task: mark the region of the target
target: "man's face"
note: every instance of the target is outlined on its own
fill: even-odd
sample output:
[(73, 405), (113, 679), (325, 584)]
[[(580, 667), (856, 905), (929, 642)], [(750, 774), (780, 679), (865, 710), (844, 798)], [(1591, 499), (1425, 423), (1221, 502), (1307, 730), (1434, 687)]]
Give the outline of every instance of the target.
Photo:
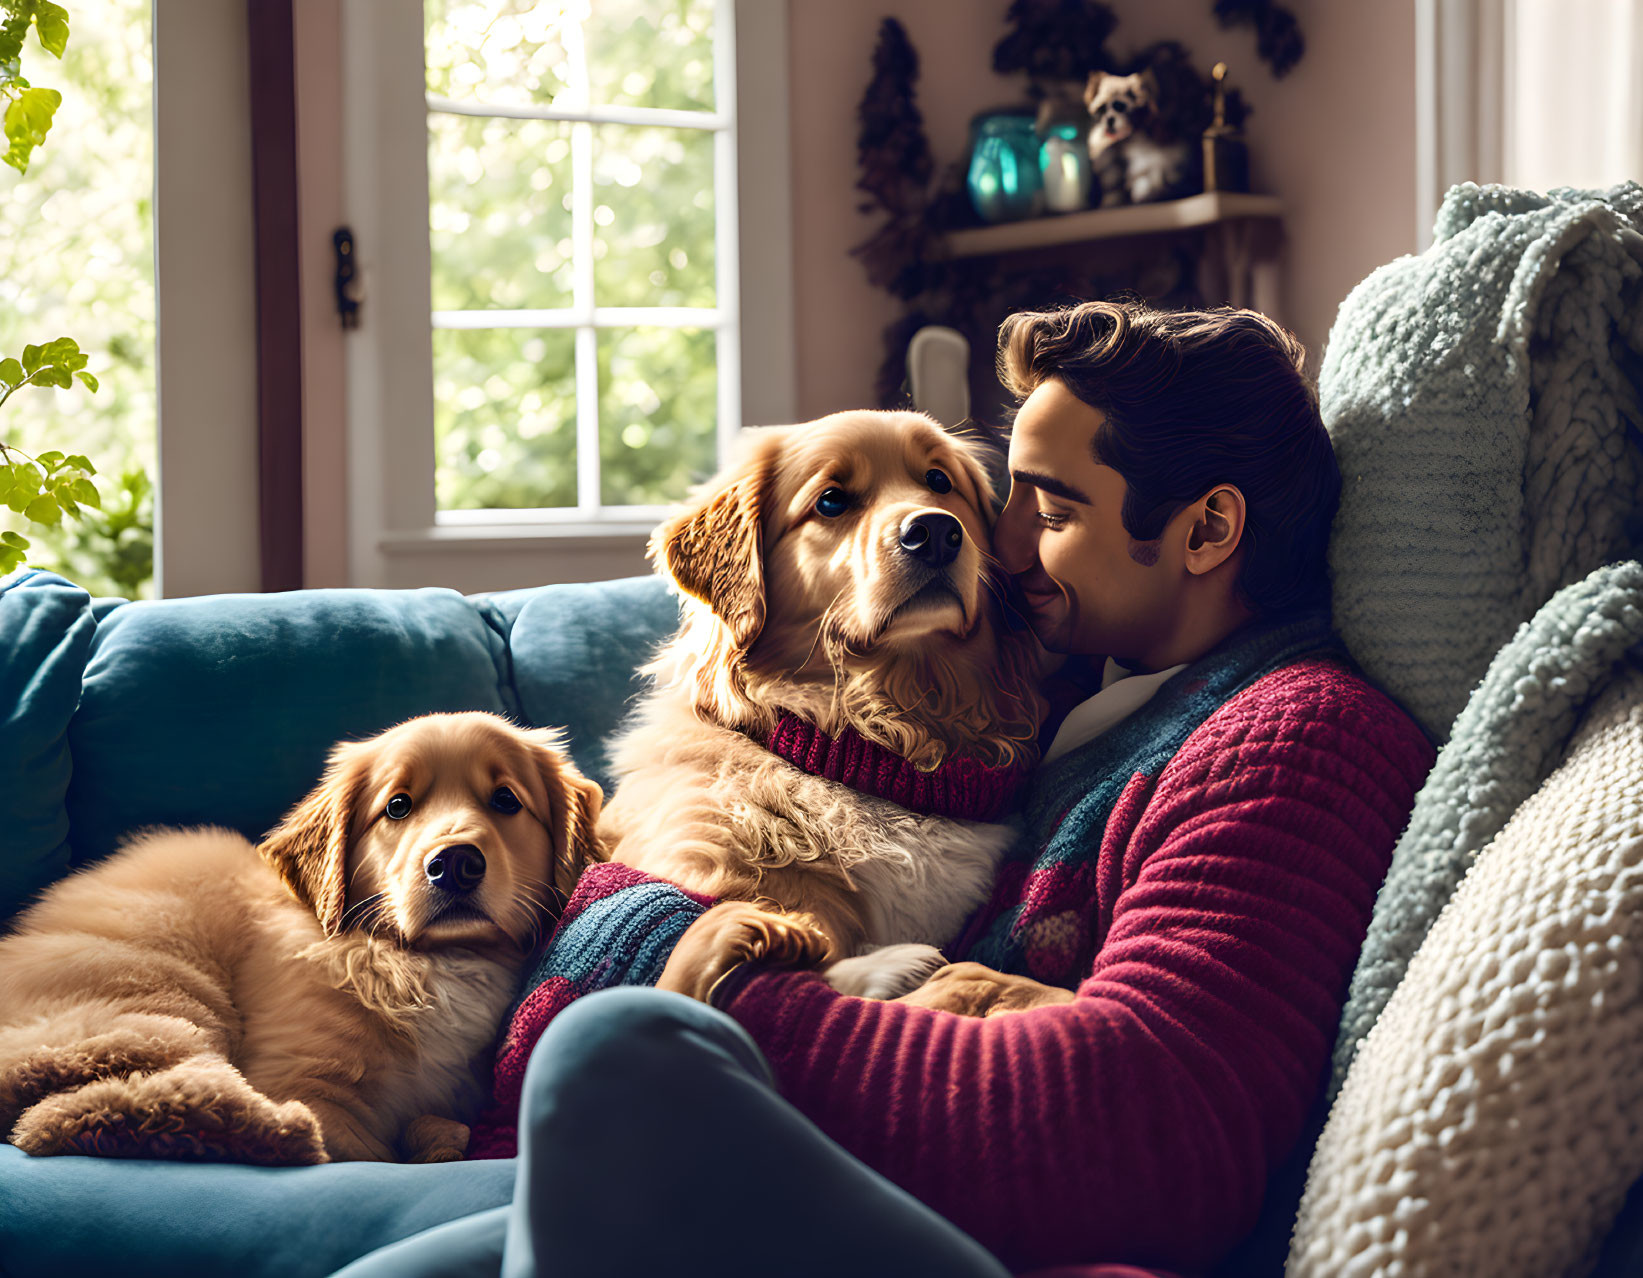
[(1033, 629), (1046, 648), (1058, 653), (1104, 655), (1149, 669), (1148, 654), (1158, 649), (1174, 628), (1186, 579), (1182, 538), (1172, 536), (1177, 520), (1190, 517), (1181, 511), (1158, 541), (1136, 542), (1124, 528), (1120, 515), (1127, 487), (1120, 473), (1095, 461), (1091, 443), (1106, 419), (1100, 411), (1078, 399), (1061, 381), (1051, 380), (1040, 385), (1020, 407), (1009, 448), (1010, 495), (994, 532), (995, 553), (1026, 595)]

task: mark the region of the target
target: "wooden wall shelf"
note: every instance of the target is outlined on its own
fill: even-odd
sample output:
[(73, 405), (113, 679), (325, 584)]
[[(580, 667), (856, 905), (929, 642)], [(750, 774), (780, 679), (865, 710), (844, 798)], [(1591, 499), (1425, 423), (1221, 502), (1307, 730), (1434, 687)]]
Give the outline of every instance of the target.
[(1238, 221), (1279, 219), (1283, 208), (1278, 196), (1227, 192), (1206, 192), (1183, 199), (1035, 217), (986, 227), (951, 232), (946, 238), (948, 254), (954, 258), (979, 257), (1101, 240), (1184, 230)]

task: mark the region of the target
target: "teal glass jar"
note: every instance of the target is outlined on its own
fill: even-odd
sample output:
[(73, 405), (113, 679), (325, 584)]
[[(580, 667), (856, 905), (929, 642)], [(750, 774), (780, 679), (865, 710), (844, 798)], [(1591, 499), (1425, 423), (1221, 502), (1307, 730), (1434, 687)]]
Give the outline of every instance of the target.
[(1039, 142), (1032, 113), (990, 112), (976, 117), (971, 126), (970, 160), (966, 184), (976, 213), (986, 222), (1004, 222), (1032, 216), (1043, 210), (1043, 187)]
[(1089, 207), (1092, 182), (1092, 172), (1083, 129), (1077, 125), (1063, 123), (1053, 126), (1042, 142), (1040, 161), (1043, 183), (1044, 204), (1047, 211), (1056, 213), (1077, 211)]

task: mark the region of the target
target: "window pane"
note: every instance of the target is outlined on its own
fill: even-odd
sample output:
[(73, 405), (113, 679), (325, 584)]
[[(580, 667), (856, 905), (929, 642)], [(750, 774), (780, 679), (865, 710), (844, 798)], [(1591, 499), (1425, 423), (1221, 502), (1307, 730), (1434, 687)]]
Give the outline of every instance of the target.
[(30, 34), (21, 54), (21, 73), (36, 85), (62, 93), (51, 130), (33, 153), (26, 175), (0, 165), (0, 356), (20, 357), (23, 346), (71, 336), (89, 357), (86, 369), (100, 381), (99, 390), (22, 387), (0, 411), (0, 439), (35, 457), (48, 449), (90, 458), (104, 509), (50, 530), (29, 524), (0, 504), (0, 525), (30, 539), (29, 563), (61, 572), (94, 593), (144, 597), (152, 593), (153, 535), (152, 479), (156, 471), (155, 309), (153, 265), (153, 73), (150, 0), (73, 0), (70, 9), (70, 37), (61, 62), (47, 54)]
[(598, 306), (715, 306), (714, 134), (694, 130), (603, 125), (596, 129), (594, 168), (595, 194), (595, 298)]
[(584, 26), (591, 102), (597, 104), (711, 111), (714, 107), (712, 36), (715, 0), (593, 0)]
[(456, 100), (511, 106), (551, 104), (564, 91), (571, 74), (559, 29), (567, 4), (532, 0), (426, 0), (424, 7), (427, 92)]
[(467, 330), (436, 329), (433, 334), (437, 503), (440, 509), (526, 508), (576, 505), (574, 330), (481, 329)]
[(702, 329), (631, 328), (599, 332), (601, 505), (654, 505), (679, 501), (691, 484), (707, 478), (715, 468), (717, 405), (716, 342), (714, 331)]
[(561, 122), (480, 118), (429, 112), (430, 235), (433, 309), (558, 308), (572, 305), (573, 277), (572, 259), (570, 125)]

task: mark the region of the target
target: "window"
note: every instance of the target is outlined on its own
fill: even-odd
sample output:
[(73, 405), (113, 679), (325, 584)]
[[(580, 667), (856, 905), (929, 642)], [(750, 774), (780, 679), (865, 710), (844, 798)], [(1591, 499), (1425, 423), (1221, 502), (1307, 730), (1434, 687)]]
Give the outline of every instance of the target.
[(1505, 134), (1505, 180), (1537, 191), (1562, 186), (1603, 189), (1625, 180), (1643, 180), (1643, 4), (1636, 0), (1508, 0), (1507, 11)]
[(1643, 179), (1643, 0), (1416, 0), (1418, 245), (1430, 245), (1433, 218), (1445, 192), (1458, 182), (1499, 183), (1542, 191), (1558, 187), (1605, 188), (1621, 181)]
[(743, 421), (790, 421), (793, 365), (783, 6), (717, 0), (428, 0), (414, 30), (393, 0), (362, 0), (344, 10), (345, 208), (357, 238), (364, 290), (361, 330), (348, 336), (352, 578), (360, 584), (448, 584), (472, 590), (643, 572), (642, 544), (664, 508), (713, 471)]
[(0, 355), (17, 357), (26, 344), (40, 345), (67, 334), (80, 342), (99, 390), (24, 387), (0, 411), (0, 437), (32, 457), (49, 450), (87, 455), (95, 465), (103, 509), (50, 529), (27, 525), (0, 505), (0, 528), (12, 528), (30, 539), (29, 564), (59, 572), (96, 594), (142, 597), (153, 592), (153, 482), (156, 465), (155, 317), (153, 218), (153, 72), (149, 0), (75, 0), (69, 7), (70, 37), (61, 62), (53, 59), (30, 33), (21, 58), (24, 75), (63, 94), (50, 131), (34, 152), (26, 175), (0, 166)]
[(540, 518), (652, 517), (718, 464), (718, 423), (739, 417), (737, 386), (716, 376), (721, 363), (735, 367), (735, 313), (717, 310), (717, 296), (735, 291), (734, 218), (717, 219), (717, 170), (734, 175), (731, 6), (719, 0), (605, 0), (535, 5), (512, 0), (428, 0), (426, 9), (437, 519), (458, 524), (497, 511)]

